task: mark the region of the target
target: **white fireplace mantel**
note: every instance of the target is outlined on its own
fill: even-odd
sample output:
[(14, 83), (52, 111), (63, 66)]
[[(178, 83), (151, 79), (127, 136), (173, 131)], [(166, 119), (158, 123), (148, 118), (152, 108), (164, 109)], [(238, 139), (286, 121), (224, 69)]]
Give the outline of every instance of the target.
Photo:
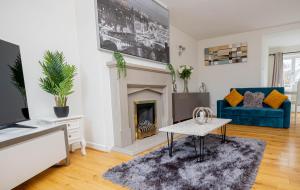
[[(126, 65), (127, 69), (136, 70), (146, 71), (159, 73), (170, 74), (170, 72), (165, 69), (157, 68), (141, 65), (129, 63), (126, 63)], [(108, 62), (107, 65), (109, 68), (116, 68), (117, 66), (118, 65), (114, 62)]]
[(115, 147), (124, 147), (132, 144), (134, 138), (132, 132), (132, 128), (129, 115), (130, 107), (128, 99), (131, 94), (141, 92), (147, 92), (151, 93), (155, 92), (161, 95), (162, 105), (162, 110), (159, 110), (163, 113), (161, 119), (162, 126), (167, 125), (172, 123), (172, 80), (170, 74), (167, 70), (158, 68), (154, 68), (130, 63), (127, 63), (127, 76), (125, 77), (121, 76), (119, 80), (117, 70), (116, 63), (110, 62), (106, 64), (110, 70), (110, 79), (112, 108), (113, 118), (114, 144)]

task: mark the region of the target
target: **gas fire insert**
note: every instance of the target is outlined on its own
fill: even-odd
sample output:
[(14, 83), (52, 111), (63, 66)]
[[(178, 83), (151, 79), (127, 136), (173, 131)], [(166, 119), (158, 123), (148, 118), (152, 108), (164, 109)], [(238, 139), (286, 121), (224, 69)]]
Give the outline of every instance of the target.
[(156, 134), (157, 129), (156, 125), (156, 119), (157, 121), (156, 114), (156, 101), (154, 100), (150, 100), (148, 101), (135, 101), (135, 112), (134, 117), (135, 131), (136, 139), (142, 139)]

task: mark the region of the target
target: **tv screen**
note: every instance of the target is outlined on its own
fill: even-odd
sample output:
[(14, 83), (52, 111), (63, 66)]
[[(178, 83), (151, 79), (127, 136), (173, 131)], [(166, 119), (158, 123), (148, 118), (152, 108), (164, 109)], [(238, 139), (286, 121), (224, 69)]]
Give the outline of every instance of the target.
[(25, 87), (21, 58), (19, 46), (2, 40), (0, 40), (0, 126), (3, 126), (27, 120), (29, 119), (29, 114), (27, 104), (26, 92)]

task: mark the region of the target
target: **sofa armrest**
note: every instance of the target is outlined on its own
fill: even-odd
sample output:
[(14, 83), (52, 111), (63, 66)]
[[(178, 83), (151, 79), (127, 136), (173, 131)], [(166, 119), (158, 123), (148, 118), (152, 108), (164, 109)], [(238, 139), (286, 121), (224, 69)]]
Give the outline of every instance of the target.
[(228, 106), (228, 104), (226, 100), (217, 100), (217, 118), (221, 118), (222, 117), (222, 113), (224, 109), (224, 108)]
[(284, 128), (288, 128), (290, 127), (290, 123), (291, 109), (291, 102), (288, 100), (286, 100), (282, 105), (281, 107), (284, 111), (284, 119), (283, 126)]

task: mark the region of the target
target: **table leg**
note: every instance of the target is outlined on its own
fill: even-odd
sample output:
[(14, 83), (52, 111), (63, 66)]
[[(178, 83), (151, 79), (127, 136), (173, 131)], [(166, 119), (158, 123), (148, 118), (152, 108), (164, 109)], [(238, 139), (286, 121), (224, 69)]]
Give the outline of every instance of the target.
[(200, 136), (199, 139), (199, 157), (198, 161), (201, 162), (205, 161), (204, 160), (204, 136)]
[(225, 143), (226, 141), (226, 131), (227, 125), (225, 125), (221, 127), (222, 131), (221, 129), (222, 133), (222, 143)]
[(223, 126), (221, 126), (221, 131), (222, 139), (223, 141)]
[(167, 133), (168, 146), (169, 152), (169, 156), (172, 157), (173, 142), (173, 133), (170, 133), (170, 139), (169, 137), (169, 133)]
[(169, 133), (167, 131), (167, 138), (168, 148), (168, 150), (170, 145), (169, 140)]
[(193, 136), (194, 150), (197, 158), (198, 154), (197, 151), (197, 147), (196, 143), (197, 137)]

